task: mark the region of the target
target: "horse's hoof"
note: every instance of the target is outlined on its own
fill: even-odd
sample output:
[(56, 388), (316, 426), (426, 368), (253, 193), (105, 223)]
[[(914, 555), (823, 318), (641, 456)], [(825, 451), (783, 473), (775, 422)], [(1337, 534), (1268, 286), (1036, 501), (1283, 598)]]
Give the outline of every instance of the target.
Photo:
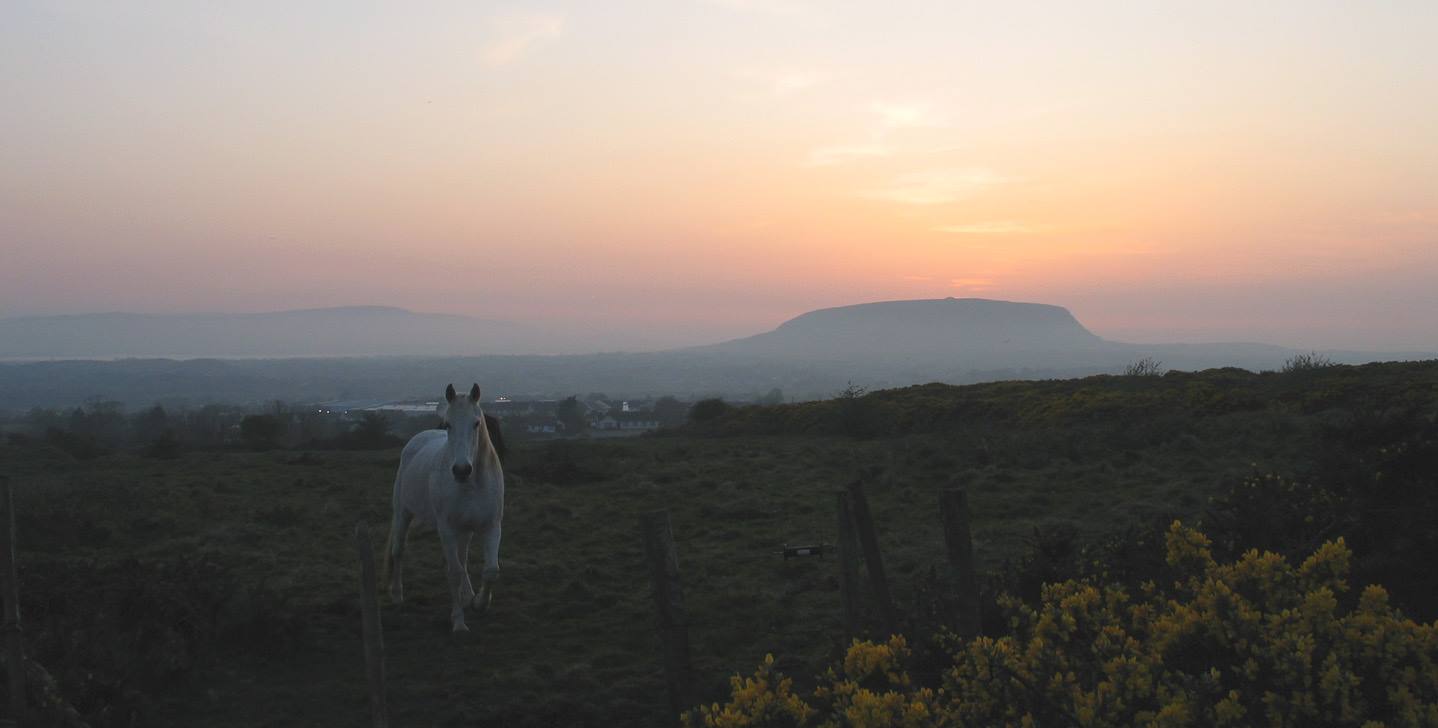
[(452, 636), (459, 637), (467, 635), (469, 631), (467, 625), (461, 623), (452, 626)]

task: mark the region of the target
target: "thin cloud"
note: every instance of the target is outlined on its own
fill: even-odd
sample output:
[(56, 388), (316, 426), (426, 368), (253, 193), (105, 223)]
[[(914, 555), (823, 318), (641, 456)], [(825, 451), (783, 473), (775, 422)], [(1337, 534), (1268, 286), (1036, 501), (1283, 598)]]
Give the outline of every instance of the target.
[(886, 130), (909, 128), (936, 127), (944, 126), (945, 122), (928, 104), (911, 103), (875, 102), (870, 105), (868, 110), (877, 116), (882, 127)]
[(994, 280), (987, 278), (967, 277), (969, 278), (956, 278), (950, 280), (950, 286), (956, 289), (977, 292), (991, 289), (996, 284)]
[(861, 197), (910, 205), (937, 205), (950, 203), (969, 198), (997, 185), (1011, 181), (985, 168), (973, 168), (935, 170), (905, 174), (894, 178), (887, 186), (860, 191), (856, 194)]
[(809, 14), (810, 9), (806, 4), (789, 0), (703, 0), (708, 4), (736, 11), (749, 12), (777, 16), (796, 16)]
[(493, 39), (483, 48), (482, 57), (485, 67), (498, 68), (514, 62), (536, 47), (559, 37), (563, 33), (566, 17), (563, 13), (548, 13), (526, 12), (499, 16), (493, 22)]
[(806, 166), (816, 167), (837, 165), (858, 159), (884, 157), (889, 154), (888, 148), (882, 145), (872, 144), (860, 144), (856, 145), (839, 145), (816, 148), (810, 151), (807, 159)]
[(792, 95), (822, 83), (826, 78), (825, 74), (808, 69), (790, 68), (739, 71), (738, 76), (765, 85), (773, 95), (780, 97)]
[(940, 226), (934, 228), (935, 231), (953, 234), (972, 235), (998, 235), (1031, 234), (1047, 230), (1049, 226), (1035, 225), (1013, 221), (992, 221), (986, 222)]

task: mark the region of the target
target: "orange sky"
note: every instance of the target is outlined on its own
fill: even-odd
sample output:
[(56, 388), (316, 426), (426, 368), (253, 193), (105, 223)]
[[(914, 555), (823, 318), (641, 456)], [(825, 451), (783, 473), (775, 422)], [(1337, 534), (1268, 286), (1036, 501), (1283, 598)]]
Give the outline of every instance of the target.
[(794, 0), (667, 0), (663, 2), (426, 5), (426, 10), (334, 3), (7, 3), (0, 12), (0, 316), (95, 311), (243, 311), (374, 303), (519, 320), (568, 321), (615, 331), (615, 344), (702, 342), (762, 330), (809, 308), (879, 299), (974, 296), (1064, 304), (1099, 334), (1129, 340), (1264, 340), (1304, 347), (1438, 348), (1438, 152), (1438, 5), (1431, 3), (859, 3)]

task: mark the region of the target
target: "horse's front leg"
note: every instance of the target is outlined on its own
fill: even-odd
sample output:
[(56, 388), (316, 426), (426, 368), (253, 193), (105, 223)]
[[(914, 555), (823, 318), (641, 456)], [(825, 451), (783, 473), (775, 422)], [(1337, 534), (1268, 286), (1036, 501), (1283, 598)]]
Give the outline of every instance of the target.
[(452, 527), (441, 525), (438, 530), (445, 562), (451, 598), (451, 619), (452, 633), (467, 632), (464, 615), (464, 606), (466, 602), (461, 600), (464, 570), (460, 557), (459, 546), (459, 535)]
[(457, 541), (459, 561), (461, 567), (462, 579), (460, 593), (461, 604), (466, 605), (472, 603), (475, 593), (468, 568), (468, 563), (470, 547), (474, 532), (466, 531), (458, 535)]
[(501, 536), (501, 528), (499, 523), (494, 523), (484, 530), (482, 537), (485, 563), (482, 573), (479, 593), (473, 598), (472, 603), (476, 610), (480, 612), (484, 611), (489, 605), (493, 595), (493, 583), (499, 578), (499, 551)]

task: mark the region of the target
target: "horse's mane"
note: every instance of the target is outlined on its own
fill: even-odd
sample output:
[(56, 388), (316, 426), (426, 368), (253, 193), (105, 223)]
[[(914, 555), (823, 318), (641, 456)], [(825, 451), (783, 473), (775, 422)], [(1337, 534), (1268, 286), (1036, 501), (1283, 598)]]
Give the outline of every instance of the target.
[(490, 441), (498, 456), (502, 459), (506, 456), (507, 450), (500, 426), (500, 419), (490, 414), (484, 414), (485, 424), (485, 428), (488, 434)]
[[(490, 442), (496, 453), (502, 459), (507, 455), (507, 450), (500, 426), (500, 419), (490, 414), (484, 414), (485, 426)], [(441, 422), (435, 429), (447, 430), (449, 425), (445, 422)]]

